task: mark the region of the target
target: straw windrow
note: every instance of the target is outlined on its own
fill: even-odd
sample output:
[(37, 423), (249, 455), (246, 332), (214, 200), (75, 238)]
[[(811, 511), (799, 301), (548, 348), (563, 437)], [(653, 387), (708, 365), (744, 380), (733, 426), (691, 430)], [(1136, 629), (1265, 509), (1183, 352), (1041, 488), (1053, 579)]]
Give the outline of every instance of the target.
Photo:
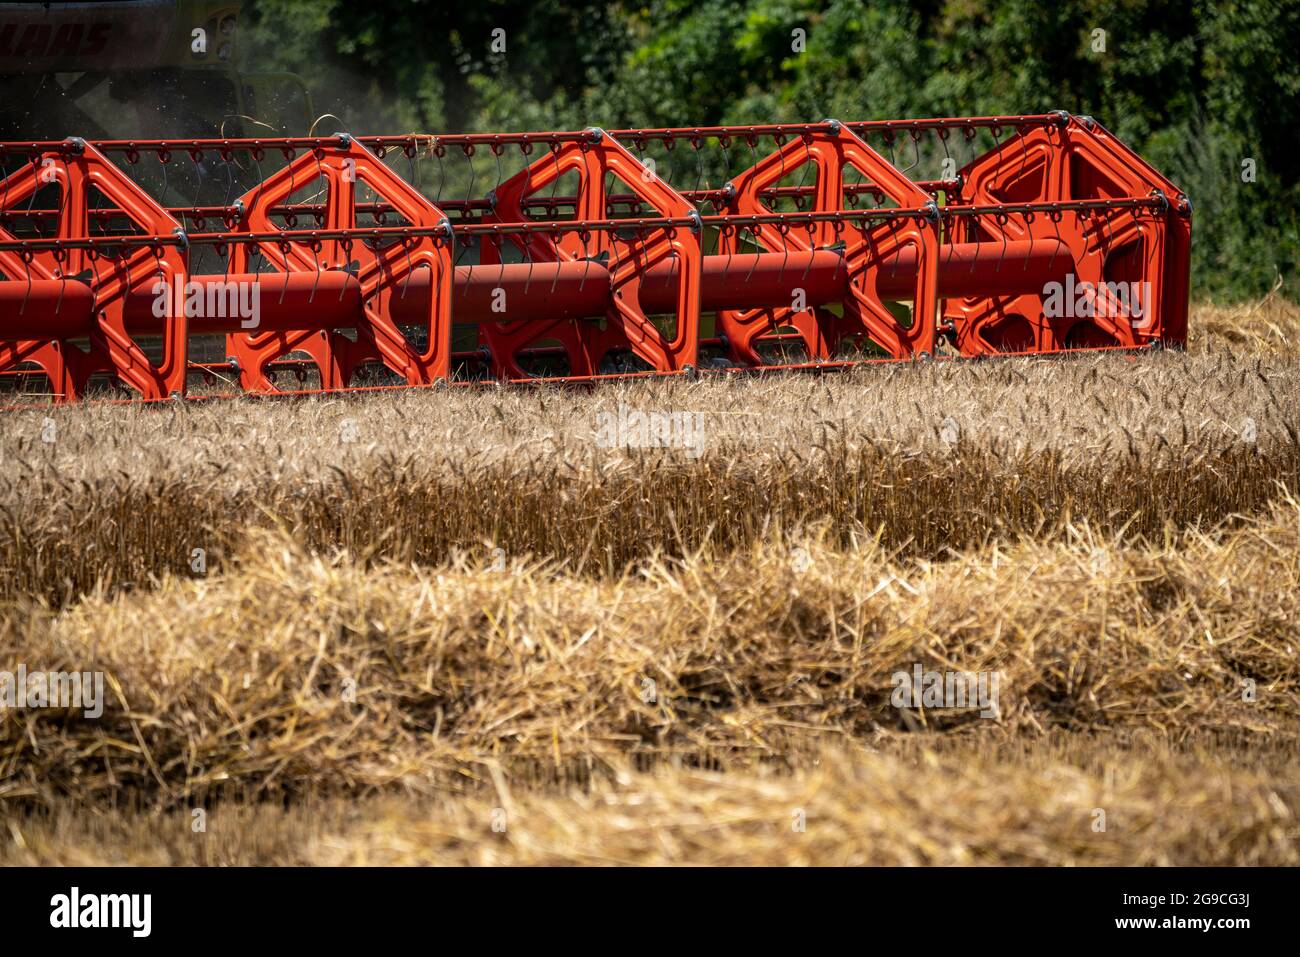
[[(1300, 619), (1300, 508), (1293, 503), (1218, 540), (1196, 539), (1177, 550), (1115, 546), (1082, 531), (1073, 543), (1003, 546), (940, 563), (901, 566), (871, 546), (849, 552), (812, 542), (763, 545), (728, 559), (659, 563), (617, 581), (593, 581), (543, 567), (421, 569), (314, 557), (279, 537), (261, 536), (233, 571), (209, 583), (169, 579), (151, 593), (87, 600), (60, 614), (18, 609), (4, 616), (0, 655), (57, 670), (90, 661), (112, 687), (104, 718), (91, 723), (48, 712), (6, 712), (3, 797), (9, 801), (100, 800), (132, 795), (162, 807), (231, 793), (243, 797), (361, 794), (389, 787), (433, 791), (482, 779), (493, 765), (535, 778), (597, 777), (610, 761), (682, 759), (714, 766), (793, 765), (822, 746), (923, 729), (1032, 737), (1050, 730), (1151, 732), (1168, 737), (1294, 738), (1300, 726), (1300, 667), (1293, 622)], [(980, 720), (977, 711), (894, 707), (895, 675), (915, 668), (1000, 674), (997, 720)]]

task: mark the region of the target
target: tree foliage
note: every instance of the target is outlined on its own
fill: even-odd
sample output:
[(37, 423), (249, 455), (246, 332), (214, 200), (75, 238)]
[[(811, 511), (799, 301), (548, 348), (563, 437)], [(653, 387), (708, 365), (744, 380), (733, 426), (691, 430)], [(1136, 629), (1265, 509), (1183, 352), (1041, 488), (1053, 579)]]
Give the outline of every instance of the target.
[[(249, 63), (298, 72), (314, 90), (318, 109), (337, 114), (356, 131), (524, 129), (709, 124), (1041, 112), (1057, 108), (1094, 116), (1187, 190), (1195, 204), (1194, 277), (1199, 292), (1231, 297), (1255, 295), (1293, 273), (1300, 258), (1300, 167), (1296, 131), (1300, 113), (1300, 0), (917, 0), (644, 0), (638, 3), (544, 0), (490, 0), (452, 5), (435, 0), (249, 0), (245, 13), (253, 28), (244, 52)], [(1255, 182), (1243, 182), (1243, 163), (1253, 161)]]

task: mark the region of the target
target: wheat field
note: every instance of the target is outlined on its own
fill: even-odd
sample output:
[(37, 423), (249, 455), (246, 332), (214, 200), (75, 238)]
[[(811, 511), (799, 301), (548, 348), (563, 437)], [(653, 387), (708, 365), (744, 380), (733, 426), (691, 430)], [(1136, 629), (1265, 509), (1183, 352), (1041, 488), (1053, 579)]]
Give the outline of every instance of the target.
[[(0, 669), (101, 670), (107, 698), (97, 721), (70, 709), (0, 709), (0, 862), (208, 864), (494, 863), (963, 864), (1296, 864), (1300, 823), (1300, 657), (1300, 310), (1276, 296), (1244, 307), (1199, 307), (1187, 352), (878, 366), (839, 376), (612, 384), (593, 391), (452, 389), (279, 401), (229, 399), (163, 409), (103, 404), (7, 412), (0, 424)], [(995, 710), (896, 703), (897, 676), (914, 671), (998, 676)], [(599, 423), (626, 410), (696, 416), (698, 447), (631, 448), (599, 442)]]

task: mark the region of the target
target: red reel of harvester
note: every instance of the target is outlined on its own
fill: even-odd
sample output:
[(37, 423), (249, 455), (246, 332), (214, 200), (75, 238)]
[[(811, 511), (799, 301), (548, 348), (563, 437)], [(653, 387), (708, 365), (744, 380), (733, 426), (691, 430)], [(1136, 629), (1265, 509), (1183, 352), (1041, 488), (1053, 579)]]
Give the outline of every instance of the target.
[[(1183, 343), (1187, 333), (1191, 203), (1176, 187), (1089, 118), (1053, 115), (515, 134), (485, 134), (0, 144), (6, 168), (0, 195), (0, 382), (39, 372), (58, 402), (78, 398), (96, 376), (107, 376), (148, 400), (186, 395), (188, 374), (237, 381), (248, 392), (275, 392), (278, 371), (316, 369), (322, 391), (352, 387), (365, 367), (383, 370), (390, 382), (417, 387), (448, 379), (593, 380), (607, 374), (693, 374), (703, 354), (731, 369), (836, 368), (874, 357), (898, 360), (939, 353), (950, 343), (961, 356)], [(224, 207), (164, 207), (126, 172), (146, 153), (220, 162), (261, 179)], [(382, 160), (390, 150), (442, 164), (449, 143), (464, 151), (471, 183), (459, 199), (430, 198)], [(699, 179), (708, 159), (730, 169), (734, 144), (749, 148), (753, 163), (720, 186), (678, 189), (638, 154), (654, 144), (689, 149)], [(925, 140), (953, 166), (937, 179), (914, 179)], [(256, 291), (254, 316), (211, 309), (233, 290)], [(477, 148), (499, 171), (494, 186), (479, 196), (472, 162)], [(193, 336), (222, 335), (225, 355), (195, 357)], [(502, 154), (515, 147), (524, 155), (524, 168), (502, 180)], [(222, 271), (195, 273), (199, 250), (215, 250)], [(454, 353), (455, 329), (470, 327), (473, 348)], [(959, 143), (972, 153), (958, 172), (950, 150)], [(974, 156), (975, 141), (992, 136), (993, 146)], [(262, 162), (280, 164), (263, 178)]]

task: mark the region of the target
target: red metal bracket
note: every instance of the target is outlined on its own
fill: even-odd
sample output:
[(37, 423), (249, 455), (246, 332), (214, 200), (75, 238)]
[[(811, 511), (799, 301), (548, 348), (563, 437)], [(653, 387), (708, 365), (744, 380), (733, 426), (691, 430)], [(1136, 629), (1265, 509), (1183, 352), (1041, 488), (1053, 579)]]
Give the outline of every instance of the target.
[[(1035, 216), (1001, 214), (968, 221), (957, 238), (999, 246), (1009, 241), (1063, 242), (1071, 265), (1061, 295), (1064, 315), (1054, 315), (1043, 292), (947, 300), (943, 317), (954, 326), (956, 345), (965, 356), (1012, 351), (1051, 351), (1067, 348), (1113, 346), (1136, 348), (1154, 342), (1181, 344), (1185, 339), (1189, 290), (1190, 208), (1177, 188), (1090, 119), (1062, 116), (1062, 123), (1026, 131), (980, 157), (961, 171), (965, 185), (959, 203), (973, 206), (1081, 201), (1153, 196), (1163, 199), (1164, 211), (1122, 207), (1040, 213)], [(1112, 284), (1142, 283), (1138, 310), (1133, 300), (1115, 297)]]
[[(803, 229), (768, 223), (750, 229), (758, 245), (770, 252), (809, 252), (842, 246), (849, 293), (842, 301), (843, 315), (838, 317), (825, 308), (779, 305), (746, 311), (718, 311), (718, 330), (727, 337), (732, 359), (745, 364), (763, 364), (755, 340), (785, 325), (797, 330), (811, 359), (831, 360), (846, 338), (864, 334), (895, 359), (933, 351), (936, 333), (938, 230), (938, 212), (931, 198), (841, 123), (830, 121), (826, 128), (805, 132), (786, 143), (733, 181), (727, 208), (728, 214), (758, 216), (772, 212), (760, 196), (808, 163), (816, 167), (812, 213), (845, 212), (845, 171), (853, 168), (866, 177), (897, 210), (914, 210), (914, 216), (892, 218), (873, 226), (852, 228), (852, 217), (808, 223)], [(906, 326), (889, 310), (879, 285), (883, 265), (908, 249), (914, 254), (917, 275), (911, 292), (912, 322)], [(725, 256), (739, 253), (743, 230), (723, 230), (719, 251)], [(792, 302), (800, 281), (797, 269), (790, 272), (787, 302)]]
[[(453, 273), (450, 229), (443, 213), (350, 136), (340, 138), (334, 148), (316, 147), (305, 152), (240, 198), (245, 212), (237, 232), (264, 235), (283, 231), (272, 219), (269, 211), (286, 203), (304, 186), (324, 187), (326, 214), (321, 234), (356, 229), (356, 238), (276, 238), (251, 244), (231, 244), (231, 273), (250, 274), (253, 253), (259, 253), (278, 271), (289, 273), (346, 273), (359, 292), (362, 309), (354, 317), (355, 341), (333, 328), (283, 329), (228, 335), (228, 351), (238, 361), (242, 387), (260, 391), (276, 391), (267, 373), (268, 365), (295, 351), (306, 352), (319, 370), (323, 389), (345, 388), (362, 364), (379, 361), (412, 385), (428, 384), (450, 375), (451, 287)], [(402, 219), (405, 232), (369, 239), (357, 220), (357, 183), (366, 185)], [(400, 308), (406, 320), (414, 311), (427, 345), (418, 349), (399, 326), (394, 312)], [(348, 289), (315, 288), (308, 305), (323, 309), (348, 294)], [(415, 280), (421, 269), (430, 274)]]
[[(605, 132), (593, 130), (579, 140), (555, 144), (550, 155), (534, 162), (496, 189), (495, 207), (484, 222), (507, 224), (531, 223), (524, 210), (527, 199), (541, 194), (569, 172), (577, 175), (577, 218), (591, 224), (604, 223), (611, 183), (617, 192), (630, 192), (664, 218), (678, 221), (677, 225), (639, 225), (638, 219), (585, 227), (554, 223), (551, 231), (525, 234), (505, 233), (530, 263), (587, 263), (599, 265), (609, 292), (603, 324), (577, 318), (511, 322), (508, 303), (501, 321), (480, 324), (480, 341), (490, 352), (492, 370), (500, 378), (524, 378), (530, 376), (517, 360), (519, 351), (549, 339), (557, 340), (564, 350), (572, 377), (598, 375), (602, 362), (613, 353), (630, 353), (652, 371), (679, 372), (695, 366), (698, 345), (701, 248), (696, 208)], [(641, 285), (648, 271), (671, 262), (676, 276), (675, 328), (668, 334), (653, 322), (641, 302)], [(499, 261), (499, 243), (484, 243), (480, 261), (490, 265)], [(562, 313), (566, 303), (556, 303)]]
[[(187, 318), (169, 290), (184, 290), (187, 273), (180, 223), (92, 146), (73, 139), (58, 148), (32, 153), (29, 163), (0, 182), (0, 210), (15, 210), (47, 187), (58, 188), (57, 232), (44, 243), (33, 242), (30, 250), (0, 250), (0, 267), (8, 284), (29, 286), (40, 280), (47, 284), (35, 300), (27, 294), (6, 323), (20, 335), (0, 343), (0, 372), (31, 362), (44, 369), (57, 396), (70, 401), (83, 393), (91, 375), (102, 372), (114, 374), (149, 400), (184, 395), (187, 366)], [(127, 330), (124, 311), (127, 293), (144, 283), (158, 294), (164, 326), (161, 363), (155, 365)], [(94, 192), (114, 205), (142, 237), (155, 237), (156, 241), (104, 251), (78, 241), (90, 239), (89, 212)], [(89, 339), (85, 352), (71, 341), (84, 335)], [(0, 227), (0, 239), (12, 241), (19, 237)], [(33, 309), (32, 323), (23, 321), (28, 307)], [(16, 297), (13, 285), (5, 301)], [(71, 315), (85, 308), (89, 314)]]

